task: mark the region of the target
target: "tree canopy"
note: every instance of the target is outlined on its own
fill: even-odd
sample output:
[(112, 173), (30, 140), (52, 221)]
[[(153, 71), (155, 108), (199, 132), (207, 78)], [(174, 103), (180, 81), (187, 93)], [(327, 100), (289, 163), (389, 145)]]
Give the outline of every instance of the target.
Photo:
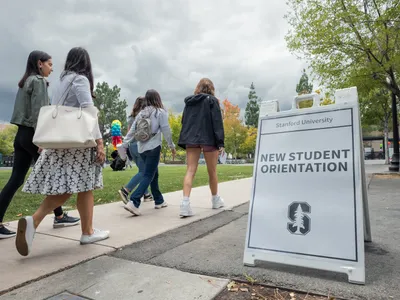
[(120, 100), (120, 93), (121, 89), (116, 85), (111, 88), (105, 81), (96, 85), (95, 93), (96, 97), (94, 101), (95, 106), (99, 109), (99, 122), (100, 130), (104, 138), (108, 138), (110, 136), (109, 131), (110, 130), (112, 121), (116, 120), (120, 121), (122, 125), (121, 130), (123, 135), (125, 135), (127, 130), (127, 117), (126, 110), (128, 106), (126, 100)]
[[(176, 115), (170, 110), (169, 112), (168, 119), (171, 130), (172, 139), (175, 145), (178, 146), (177, 145), (182, 127), (182, 115), (180, 114), (176, 114)], [(167, 156), (171, 155), (171, 152), (165, 139), (163, 137), (162, 142), (162, 151), (163, 161), (165, 162), (167, 158)], [(183, 151), (179, 148), (177, 147), (177, 159), (184, 159)]]
[[(309, 83), (309, 78), (304, 69), (302, 75), (300, 78), (299, 82), (296, 86), (296, 91), (298, 94), (299, 95), (308, 94), (312, 93), (313, 87), (313, 85)], [(303, 108), (311, 107), (313, 104), (313, 100), (303, 100), (298, 103), (298, 106), (300, 109)]]
[(400, 58), (399, 54), (400, 42), (399, 36), (400, 32), (400, 2), (396, 0), (287, 0), (291, 11), (285, 16), (292, 28), (286, 36), (288, 48), (297, 55), (307, 60), (313, 71), (322, 82), (336, 88), (343, 85), (343, 81), (355, 76), (361, 79), (374, 79), (383, 87), (393, 92), (399, 97), (400, 93), (398, 82), (398, 72), (400, 65)]
[(247, 134), (246, 127), (242, 123), (240, 119), (240, 109), (237, 105), (233, 105), (227, 98), (223, 102), (223, 118), (225, 138), (225, 147), (227, 152), (233, 154), (236, 158), (241, 145), (245, 142)]
[(313, 86), (309, 81), (308, 75), (307, 75), (305, 70), (304, 69), (302, 75), (300, 78), (299, 82), (296, 87), (296, 92), (300, 95), (304, 94), (308, 94), (312, 93), (313, 87)]
[(252, 83), (251, 82), (250, 89), (248, 96), (248, 101), (246, 105), (245, 112), (245, 122), (247, 126), (249, 126), (258, 127), (259, 111), (259, 98), (256, 93), (254, 84)]
[(13, 125), (9, 125), (4, 129), (0, 132), (0, 153), (7, 156), (12, 154), (14, 151), (13, 143), (18, 129), (18, 127)]

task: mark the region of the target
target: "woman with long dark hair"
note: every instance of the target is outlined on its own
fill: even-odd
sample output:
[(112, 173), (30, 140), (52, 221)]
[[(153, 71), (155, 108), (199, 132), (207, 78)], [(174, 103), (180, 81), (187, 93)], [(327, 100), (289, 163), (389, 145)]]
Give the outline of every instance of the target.
[(187, 162), (187, 169), (183, 184), (183, 198), (180, 209), (180, 216), (185, 217), (189, 217), (194, 214), (191, 208), (189, 199), (201, 152), (203, 152), (207, 167), (209, 178), (209, 184), (212, 198), (211, 199), (212, 208), (217, 209), (224, 206), (224, 201), (218, 194), (218, 180), (216, 171), (219, 153), (224, 152), (224, 130), (221, 112), (218, 99), (215, 96), (215, 90), (214, 85), (211, 80), (207, 78), (202, 78), (196, 87), (194, 94), (185, 98), (185, 106), (182, 118), (182, 127), (179, 139), (178, 145), (186, 150)]
[(136, 125), (141, 119), (145, 119), (150, 126), (149, 130), (151, 131), (150, 137), (145, 141), (138, 141), (138, 151), (144, 162), (144, 170), (143, 177), (139, 185), (131, 195), (130, 200), (123, 208), (136, 216), (142, 215), (139, 209), (140, 204), (140, 200), (146, 189), (150, 185), (155, 203), (155, 209), (160, 209), (168, 206), (166, 203), (159, 188), (158, 177), (159, 179), (158, 168), (161, 151), (162, 138), (161, 132), (171, 150), (174, 157), (176, 153), (175, 146), (172, 140), (171, 130), (168, 121), (168, 113), (164, 108), (159, 93), (154, 90), (147, 90), (145, 97), (145, 106), (136, 117), (127, 135), (124, 139), (122, 146), (126, 148), (127, 144), (132, 140), (137, 129)]
[[(121, 188), (118, 192), (124, 204), (127, 204), (129, 200), (128, 198), (130, 193), (141, 181), (143, 177), (144, 167), (144, 162), (139, 153), (138, 148), (137, 142), (134, 138), (129, 144), (128, 148), (132, 159), (135, 163), (138, 169), (138, 173), (134, 176), (131, 179), (127, 185)], [(138, 97), (135, 102), (131, 114), (128, 119), (128, 133), (136, 117), (145, 105), (145, 97)], [(148, 202), (153, 200), (152, 196), (149, 192), (148, 188), (147, 188), (143, 197), (144, 202)]]
[[(77, 194), (77, 208), (81, 217), (81, 224), (82, 234), (80, 240), (80, 244), (90, 244), (108, 238), (109, 232), (92, 228), (94, 203), (93, 190), (103, 188), (102, 165), (105, 160), (105, 156), (102, 138), (99, 127), (97, 125), (92, 135), (96, 138), (97, 148), (65, 149), (44, 149), (24, 186), (23, 191), (27, 193), (47, 195), (36, 212), (31, 216), (19, 219), (16, 241), (16, 246), (19, 253), (24, 256), (30, 253), (33, 239), (36, 229), (47, 214), (56, 207), (64, 204), (73, 194)], [(64, 69), (61, 75), (59, 83), (51, 104), (56, 104), (62, 101), (64, 106), (77, 107), (86, 107), (93, 106), (93, 92), (94, 86), (92, 68), (89, 54), (85, 49), (79, 47), (69, 50)]]
[[(6, 228), (2, 222), (8, 207), (17, 190), (24, 183), (25, 177), (33, 161), (36, 162), (39, 157), (40, 149), (35, 145), (32, 142), (39, 113), (41, 107), (49, 104), (49, 99), (47, 90), (48, 84), (45, 78), (51, 74), (53, 65), (51, 56), (43, 51), (32, 51), (28, 56), (26, 68), (25, 72), (18, 84), (19, 88), (16, 97), (11, 123), (18, 126), (18, 130), (14, 142), (14, 162), (11, 176), (8, 182), (3, 188), (0, 194), (0, 239), (10, 238), (16, 235), (16, 233)], [(79, 218), (73, 218), (64, 213), (61, 207), (54, 208), (55, 217), (53, 225), (54, 228), (76, 225), (79, 223)]]

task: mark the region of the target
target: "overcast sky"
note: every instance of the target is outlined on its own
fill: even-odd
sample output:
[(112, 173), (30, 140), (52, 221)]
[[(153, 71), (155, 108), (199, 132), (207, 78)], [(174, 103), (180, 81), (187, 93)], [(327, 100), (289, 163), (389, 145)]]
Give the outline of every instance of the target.
[(214, 82), (219, 99), (227, 98), (244, 110), (250, 85), (254, 81), (257, 94), (264, 100), (278, 99), (282, 108), (286, 110), (296, 93), (295, 88), (305, 64), (292, 56), (286, 48), (284, 37), (289, 29), (283, 17), (287, 8), (284, 0), (190, 0), (116, 0), (112, 1), (106, 0), (10, 0), (1, 8), (0, 58), (3, 71), (0, 75), (0, 121), (10, 121), (18, 81), (23, 73), (29, 52), (35, 49), (46, 51), (53, 57), (54, 71), (49, 77), (50, 85), (60, 74), (68, 51), (75, 46), (83, 46), (89, 51), (94, 68), (95, 82), (106, 81), (111, 85), (116, 84), (122, 88), (121, 96), (128, 100), (129, 110), (137, 96), (142, 95), (150, 88), (158, 90), (166, 106), (177, 112), (182, 112), (184, 97), (191, 94), (199, 79), (207, 76)]

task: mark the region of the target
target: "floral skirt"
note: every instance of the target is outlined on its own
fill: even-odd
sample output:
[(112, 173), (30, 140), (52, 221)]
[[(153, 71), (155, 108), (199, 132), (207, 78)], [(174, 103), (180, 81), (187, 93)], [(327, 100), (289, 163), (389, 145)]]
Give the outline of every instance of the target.
[(95, 158), (95, 154), (94, 149), (88, 148), (83, 149), (49, 149), (43, 150), (22, 190), (24, 192), (34, 194), (53, 195), (70, 194), (74, 194), (103, 188), (102, 166), (94, 162)]

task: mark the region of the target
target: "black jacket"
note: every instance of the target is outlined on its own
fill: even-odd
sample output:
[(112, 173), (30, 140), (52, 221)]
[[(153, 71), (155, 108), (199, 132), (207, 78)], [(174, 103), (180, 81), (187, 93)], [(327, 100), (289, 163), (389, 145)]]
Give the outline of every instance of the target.
[(186, 150), (186, 145), (203, 145), (220, 147), (224, 147), (224, 131), (221, 111), (218, 100), (214, 96), (206, 94), (199, 94), (186, 97), (185, 100), (185, 106), (182, 118), (182, 128), (179, 139), (178, 145)]

